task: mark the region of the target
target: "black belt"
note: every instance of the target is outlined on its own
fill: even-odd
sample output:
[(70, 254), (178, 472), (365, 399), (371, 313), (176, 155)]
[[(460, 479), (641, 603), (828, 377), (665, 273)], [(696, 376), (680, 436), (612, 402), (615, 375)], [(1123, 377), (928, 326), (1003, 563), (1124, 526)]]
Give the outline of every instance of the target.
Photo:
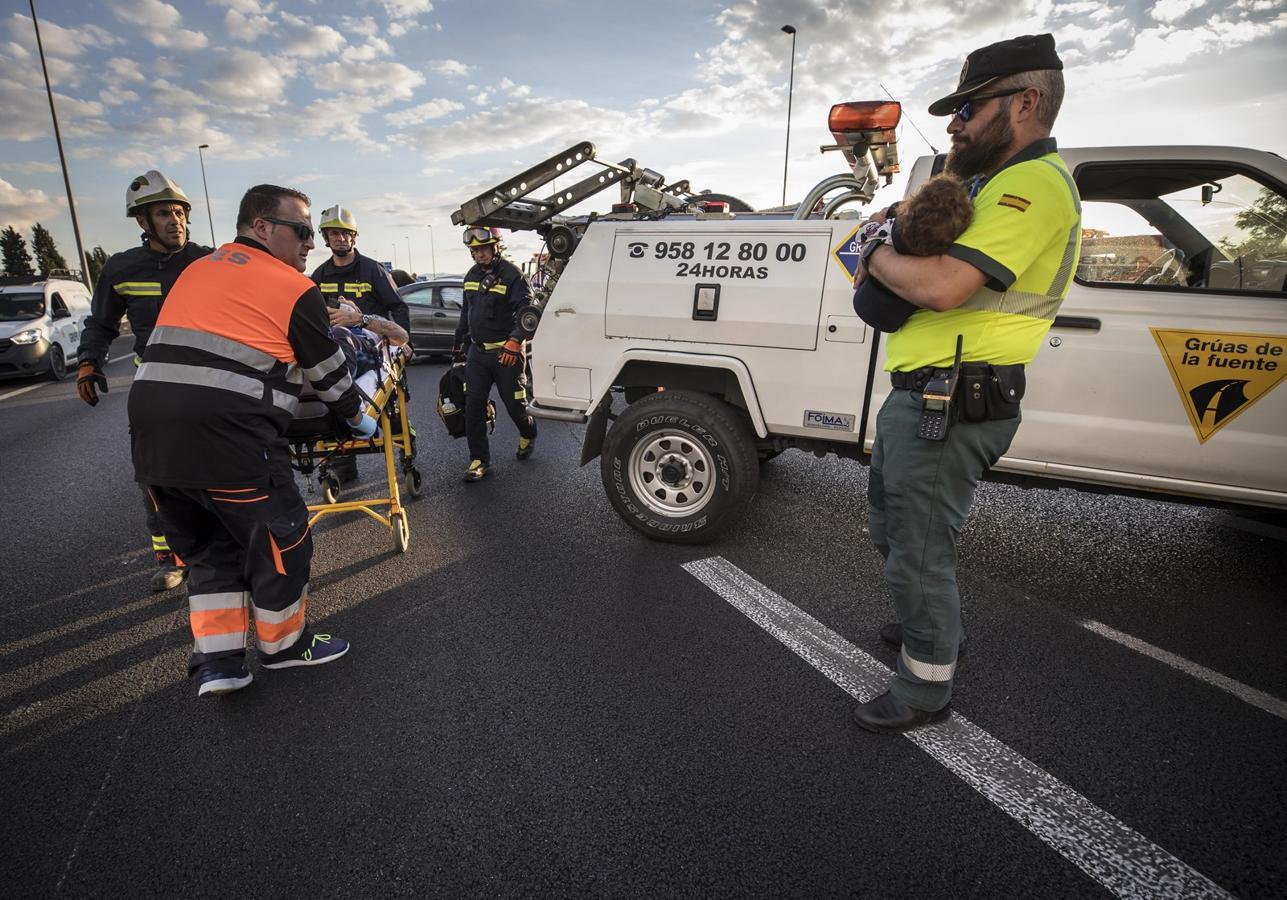
[(893, 389), (908, 390), (921, 392), (927, 384), (936, 377), (946, 379), (951, 373), (951, 369), (939, 369), (931, 367), (927, 367), (904, 372), (897, 371), (889, 373)]
[[(931, 367), (926, 367), (904, 372), (897, 371), (889, 373), (893, 389), (909, 390), (919, 392), (932, 380), (936, 378), (945, 379), (951, 375), (951, 368), (942, 369)], [(984, 363), (962, 362), (963, 369), (970, 367), (987, 366), (993, 374), (1006, 370), (1016, 369), (1022, 371), (1025, 367), (1021, 364), (997, 366)]]

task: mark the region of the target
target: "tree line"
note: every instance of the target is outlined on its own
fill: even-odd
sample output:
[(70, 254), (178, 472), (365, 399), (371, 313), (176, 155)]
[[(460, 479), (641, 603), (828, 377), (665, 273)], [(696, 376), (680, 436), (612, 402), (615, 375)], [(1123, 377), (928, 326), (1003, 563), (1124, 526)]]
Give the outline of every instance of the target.
[[(0, 259), (3, 263), (3, 274), (9, 276), (47, 276), (52, 272), (60, 270), (67, 271), (70, 267), (57, 246), (52, 234), (38, 222), (32, 228), (30, 248), (22, 233), (10, 225), (0, 232)], [(91, 282), (96, 283), (108, 256), (101, 246), (97, 246), (88, 254), (87, 265)]]

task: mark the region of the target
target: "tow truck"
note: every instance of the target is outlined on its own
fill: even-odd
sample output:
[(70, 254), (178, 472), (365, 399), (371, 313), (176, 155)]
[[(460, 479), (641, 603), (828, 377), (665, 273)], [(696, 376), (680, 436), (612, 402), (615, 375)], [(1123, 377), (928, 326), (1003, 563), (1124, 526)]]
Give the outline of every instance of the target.
[[(584, 427), (581, 465), (598, 458), (606, 497), (624, 520), (649, 538), (683, 544), (711, 541), (740, 519), (756, 492), (761, 467), (789, 448), (869, 463), (877, 412), (889, 391), (882, 336), (854, 314), (852, 300), (860, 211), (899, 169), (897, 102), (859, 101), (834, 105), (827, 121), (845, 169), (817, 183), (796, 206), (757, 210), (734, 195), (701, 191), (630, 160), (601, 161), (592, 142), (581, 142), (466, 202), (453, 215), (453, 223), (536, 231), (545, 241), (533, 299), (520, 320), (533, 341), (531, 414)], [(1010, 450), (987, 477), (1020, 485), (1146, 496), (1228, 507), (1287, 511), (1287, 389), (1277, 390), (1287, 370), (1287, 161), (1269, 152), (1215, 145), (1061, 149), (1083, 197), (1083, 249), (1074, 283), (1029, 373), (1023, 424)], [(620, 198), (606, 213), (570, 214), (585, 199), (616, 186)], [(909, 192), (943, 167), (942, 155), (918, 158), (908, 177)], [(582, 166), (592, 174), (540, 198), (540, 188)]]

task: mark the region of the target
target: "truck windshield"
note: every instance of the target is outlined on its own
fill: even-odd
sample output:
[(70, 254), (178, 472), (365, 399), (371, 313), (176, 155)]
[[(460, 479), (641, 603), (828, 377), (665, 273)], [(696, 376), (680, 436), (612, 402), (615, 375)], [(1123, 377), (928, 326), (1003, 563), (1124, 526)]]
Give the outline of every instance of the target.
[(28, 292), (24, 293), (0, 293), (0, 321), (24, 321), (38, 319), (45, 313), (45, 303), (43, 293)]

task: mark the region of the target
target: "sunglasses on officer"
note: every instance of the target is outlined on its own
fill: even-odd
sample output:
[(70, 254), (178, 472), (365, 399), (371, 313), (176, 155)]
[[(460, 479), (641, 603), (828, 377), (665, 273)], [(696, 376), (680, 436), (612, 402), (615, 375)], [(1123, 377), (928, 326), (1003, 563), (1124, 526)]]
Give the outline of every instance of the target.
[(314, 236), (314, 230), (310, 223), (306, 223), (269, 217), (264, 217), (264, 221), (290, 228), (301, 242), (311, 240)]
[(1028, 88), (1019, 87), (998, 92), (974, 95), (951, 113), (962, 122), (968, 122), (974, 114), (973, 104), (985, 100), (1014, 95), (1022, 92)]

